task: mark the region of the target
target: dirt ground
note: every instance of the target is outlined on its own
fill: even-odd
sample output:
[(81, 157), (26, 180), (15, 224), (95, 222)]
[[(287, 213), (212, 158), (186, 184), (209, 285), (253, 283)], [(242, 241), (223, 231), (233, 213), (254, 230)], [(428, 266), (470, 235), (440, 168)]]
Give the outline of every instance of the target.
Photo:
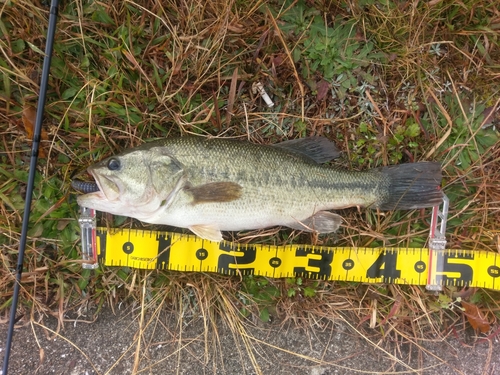
[[(124, 311), (115, 309), (116, 315), (109, 309), (102, 310), (93, 323), (68, 321), (56, 335), (57, 322), (54, 318), (44, 317), (42, 325), (33, 321), (16, 328), (8, 374), (43, 374), (76, 375), (111, 374), (266, 374), (329, 375), (340, 374), (438, 374), (494, 375), (500, 373), (500, 346), (498, 340), (488, 341), (477, 340), (473, 332), (450, 336), (442, 342), (427, 341), (419, 342), (418, 346), (409, 342), (393, 342), (387, 338), (378, 343), (369, 340), (357, 332), (354, 326), (340, 319), (336, 322), (320, 329), (311, 328), (306, 330), (277, 322), (248, 326), (235, 334), (224, 322), (209, 322), (201, 317), (184, 317), (175, 312), (162, 311), (153, 319), (142, 316), (142, 330), (140, 312), (129, 308)], [(0, 327), (1, 339), (4, 346), (6, 337), (6, 323)], [(2, 345), (1, 356), (5, 352)]]

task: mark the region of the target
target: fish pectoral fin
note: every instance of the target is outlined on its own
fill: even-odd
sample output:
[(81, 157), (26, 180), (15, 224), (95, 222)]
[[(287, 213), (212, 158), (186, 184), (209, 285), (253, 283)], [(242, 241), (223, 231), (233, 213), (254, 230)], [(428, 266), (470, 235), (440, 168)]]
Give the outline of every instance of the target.
[(286, 225), (293, 229), (310, 232), (329, 233), (337, 231), (340, 226), (342, 222), (342, 216), (326, 211), (319, 211), (312, 216), (301, 221), (296, 221)]
[(193, 233), (201, 238), (211, 241), (215, 242), (219, 242), (223, 240), (221, 231), (215, 226), (213, 225), (194, 225), (187, 228), (193, 232)]
[(334, 143), (328, 140), (327, 138), (319, 136), (313, 136), (299, 139), (290, 140), (275, 144), (272, 146), (283, 149), (293, 154), (299, 154), (321, 164), (327, 162), (340, 156), (340, 152)]
[(242, 191), (242, 186), (236, 183), (227, 181), (228, 182), (214, 182), (196, 186), (190, 186), (189, 184), (184, 187), (184, 190), (192, 195), (193, 199), (192, 204), (195, 205), (201, 203), (231, 202), (241, 197)]

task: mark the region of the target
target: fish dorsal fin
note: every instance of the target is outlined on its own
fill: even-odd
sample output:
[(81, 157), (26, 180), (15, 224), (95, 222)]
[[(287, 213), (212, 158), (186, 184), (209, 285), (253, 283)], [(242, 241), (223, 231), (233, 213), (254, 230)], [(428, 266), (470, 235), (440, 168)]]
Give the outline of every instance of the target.
[(195, 225), (188, 227), (194, 234), (203, 239), (215, 242), (219, 242), (223, 240), (221, 231), (215, 226), (213, 225)]
[(192, 204), (224, 202), (230, 202), (241, 197), (242, 191), (242, 186), (233, 182), (226, 181), (224, 182), (214, 182), (196, 186), (188, 184), (183, 189), (188, 193), (192, 195), (193, 199)]
[(273, 146), (281, 148), (289, 152), (302, 155), (312, 160), (317, 163), (325, 163), (340, 156), (340, 151), (333, 142), (329, 141), (327, 138), (318, 136), (309, 137), (285, 141), (274, 145)]

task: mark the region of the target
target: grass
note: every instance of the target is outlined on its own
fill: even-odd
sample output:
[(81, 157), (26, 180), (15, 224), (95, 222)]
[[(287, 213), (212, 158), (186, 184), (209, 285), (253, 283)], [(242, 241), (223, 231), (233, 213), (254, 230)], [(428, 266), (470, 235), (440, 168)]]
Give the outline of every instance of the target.
[[(444, 164), (444, 189), (451, 202), (447, 237), (450, 248), (499, 250), (500, 194), (499, 99), (500, 65), (500, 19), (495, 1), (430, 2), (354, 1), (196, 1), (189, 3), (128, 0), (112, 6), (102, 2), (65, 2), (60, 10), (45, 118), (41, 157), (36, 185), (19, 312), (26, 320), (39, 315), (58, 315), (62, 327), (65, 313), (81, 314), (125, 301), (138, 304), (153, 317), (167, 301), (180, 311), (188, 307), (212, 325), (221, 316), (235, 333), (249, 329), (248, 320), (275, 318), (307, 327), (345, 318), (370, 340), (399, 338), (418, 346), (418, 340), (445, 337), (451, 328), (461, 330), (475, 324), (460, 308), (460, 299), (467, 300), (486, 316), (492, 331), (499, 316), (498, 293), (486, 290), (462, 291), (449, 288), (435, 296), (415, 286), (347, 284), (298, 279), (228, 278), (223, 276), (99, 268), (95, 273), (80, 270), (76, 200), (69, 186), (71, 176), (103, 157), (141, 143), (143, 139), (193, 133), (247, 139), (257, 143), (270, 143), (310, 135), (322, 135), (334, 140), (345, 153), (338, 163), (353, 170), (416, 160), (439, 160)], [(30, 142), (49, 10), (27, 0), (14, 3), (6, 2), (0, 9), (0, 97), (1, 137), (0, 170), (0, 240), (2, 264), (0, 271), (0, 308), (4, 314), (10, 305), (28, 168)], [(249, 234), (250, 241), (295, 242), (357, 246), (423, 246), (426, 241), (428, 212), (397, 212), (380, 215), (373, 211), (341, 210), (346, 224), (338, 234), (317, 238), (273, 229)], [(276, 104), (271, 110), (250, 87), (260, 81)], [(129, 220), (102, 216), (101, 222), (112, 226), (131, 225)], [(243, 342), (250, 353), (252, 341)]]

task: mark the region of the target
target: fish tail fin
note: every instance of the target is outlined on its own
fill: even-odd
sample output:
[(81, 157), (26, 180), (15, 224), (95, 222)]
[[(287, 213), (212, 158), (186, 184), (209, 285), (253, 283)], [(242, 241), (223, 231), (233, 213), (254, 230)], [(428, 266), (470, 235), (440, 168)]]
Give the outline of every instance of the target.
[(438, 205), (442, 202), (442, 192), (440, 188), (442, 177), (441, 164), (436, 162), (420, 162), (378, 168), (388, 182), (388, 188), (384, 197), (374, 206), (382, 210), (399, 210), (414, 209), (432, 207)]

